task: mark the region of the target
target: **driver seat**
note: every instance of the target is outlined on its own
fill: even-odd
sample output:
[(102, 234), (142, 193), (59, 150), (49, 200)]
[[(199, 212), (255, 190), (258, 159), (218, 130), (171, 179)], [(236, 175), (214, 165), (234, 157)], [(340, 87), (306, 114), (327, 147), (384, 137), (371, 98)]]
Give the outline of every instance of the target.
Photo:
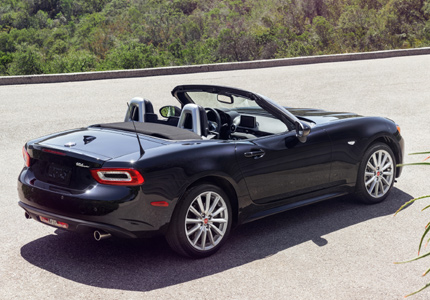
[(190, 104), (185, 105), (182, 110), (177, 127), (189, 130), (201, 136), (207, 137), (208, 132), (208, 121), (206, 113), (204, 108), (196, 104)]

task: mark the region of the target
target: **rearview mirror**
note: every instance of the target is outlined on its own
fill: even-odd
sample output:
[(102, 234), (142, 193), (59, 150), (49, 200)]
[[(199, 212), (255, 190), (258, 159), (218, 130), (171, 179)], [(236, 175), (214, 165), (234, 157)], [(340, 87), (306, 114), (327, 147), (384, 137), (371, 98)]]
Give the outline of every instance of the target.
[(222, 103), (229, 104), (233, 104), (234, 102), (234, 100), (232, 96), (230, 95), (231, 96), (219, 94), (217, 96), (217, 101)]
[(164, 106), (160, 108), (160, 115), (163, 117), (167, 118), (175, 116), (180, 116), (180, 111), (182, 110), (178, 107), (169, 105), (168, 106)]
[(296, 136), (299, 140), (301, 143), (305, 143), (307, 139), (307, 137), (310, 133), (311, 129), (307, 124), (304, 124), (298, 121), (296, 123), (295, 121), (296, 132)]

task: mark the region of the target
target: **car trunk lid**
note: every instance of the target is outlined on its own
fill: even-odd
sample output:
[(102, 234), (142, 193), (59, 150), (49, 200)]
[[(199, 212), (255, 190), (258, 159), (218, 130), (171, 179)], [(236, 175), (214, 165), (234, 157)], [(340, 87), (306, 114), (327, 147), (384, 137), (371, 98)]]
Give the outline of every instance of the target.
[[(46, 137), (31, 143), (28, 151), (30, 154), (32, 161), (31, 167), (36, 179), (46, 183), (52, 184), (76, 190), (83, 190), (95, 182), (90, 173), (90, 169), (95, 168), (101, 168), (106, 161), (128, 155), (127, 159), (138, 160), (141, 156), (136, 135), (134, 133), (94, 128), (84, 128), (60, 133)], [(155, 139), (140, 136), (141, 144), (144, 149), (150, 149), (161, 145), (164, 143)]]
[[(94, 128), (86, 128), (58, 134), (37, 142), (37, 145), (50, 148), (73, 153), (81, 154), (101, 160), (107, 160), (136, 152), (139, 152), (139, 146), (136, 134), (129, 132), (125, 132)], [(149, 138), (147, 139), (140, 137), (140, 141), (144, 149), (148, 149), (162, 145), (163, 141), (157, 141), (154, 139)]]

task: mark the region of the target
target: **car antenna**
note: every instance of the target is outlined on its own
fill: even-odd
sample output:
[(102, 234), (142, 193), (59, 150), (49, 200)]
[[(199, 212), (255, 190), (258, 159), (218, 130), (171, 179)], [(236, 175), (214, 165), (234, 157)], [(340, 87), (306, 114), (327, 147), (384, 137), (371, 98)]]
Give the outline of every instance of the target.
[[(130, 116), (131, 121), (132, 121), (136, 136), (136, 138), (137, 138), (140, 150), (140, 155), (139, 159), (143, 156), (145, 152), (141, 144), (140, 138), (139, 138), (137, 130), (135, 125), (134, 118), (136, 110), (134, 110), (133, 113), (134, 114)], [(130, 106), (128, 102), (127, 103), (128, 108), (130, 111)], [(130, 112), (131, 114), (131, 111)]]

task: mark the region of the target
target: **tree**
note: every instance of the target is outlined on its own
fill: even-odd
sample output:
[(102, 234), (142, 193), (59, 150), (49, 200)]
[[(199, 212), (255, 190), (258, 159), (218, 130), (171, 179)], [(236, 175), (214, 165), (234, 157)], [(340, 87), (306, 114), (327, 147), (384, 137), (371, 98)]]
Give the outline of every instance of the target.
[(28, 45), (24, 44), (17, 47), (17, 52), (15, 52), (13, 56), (13, 60), (10, 65), (9, 70), (9, 75), (26, 75), (39, 74), (43, 73), (42, 64), (42, 58), (40, 53), (36, 46), (32, 45)]

